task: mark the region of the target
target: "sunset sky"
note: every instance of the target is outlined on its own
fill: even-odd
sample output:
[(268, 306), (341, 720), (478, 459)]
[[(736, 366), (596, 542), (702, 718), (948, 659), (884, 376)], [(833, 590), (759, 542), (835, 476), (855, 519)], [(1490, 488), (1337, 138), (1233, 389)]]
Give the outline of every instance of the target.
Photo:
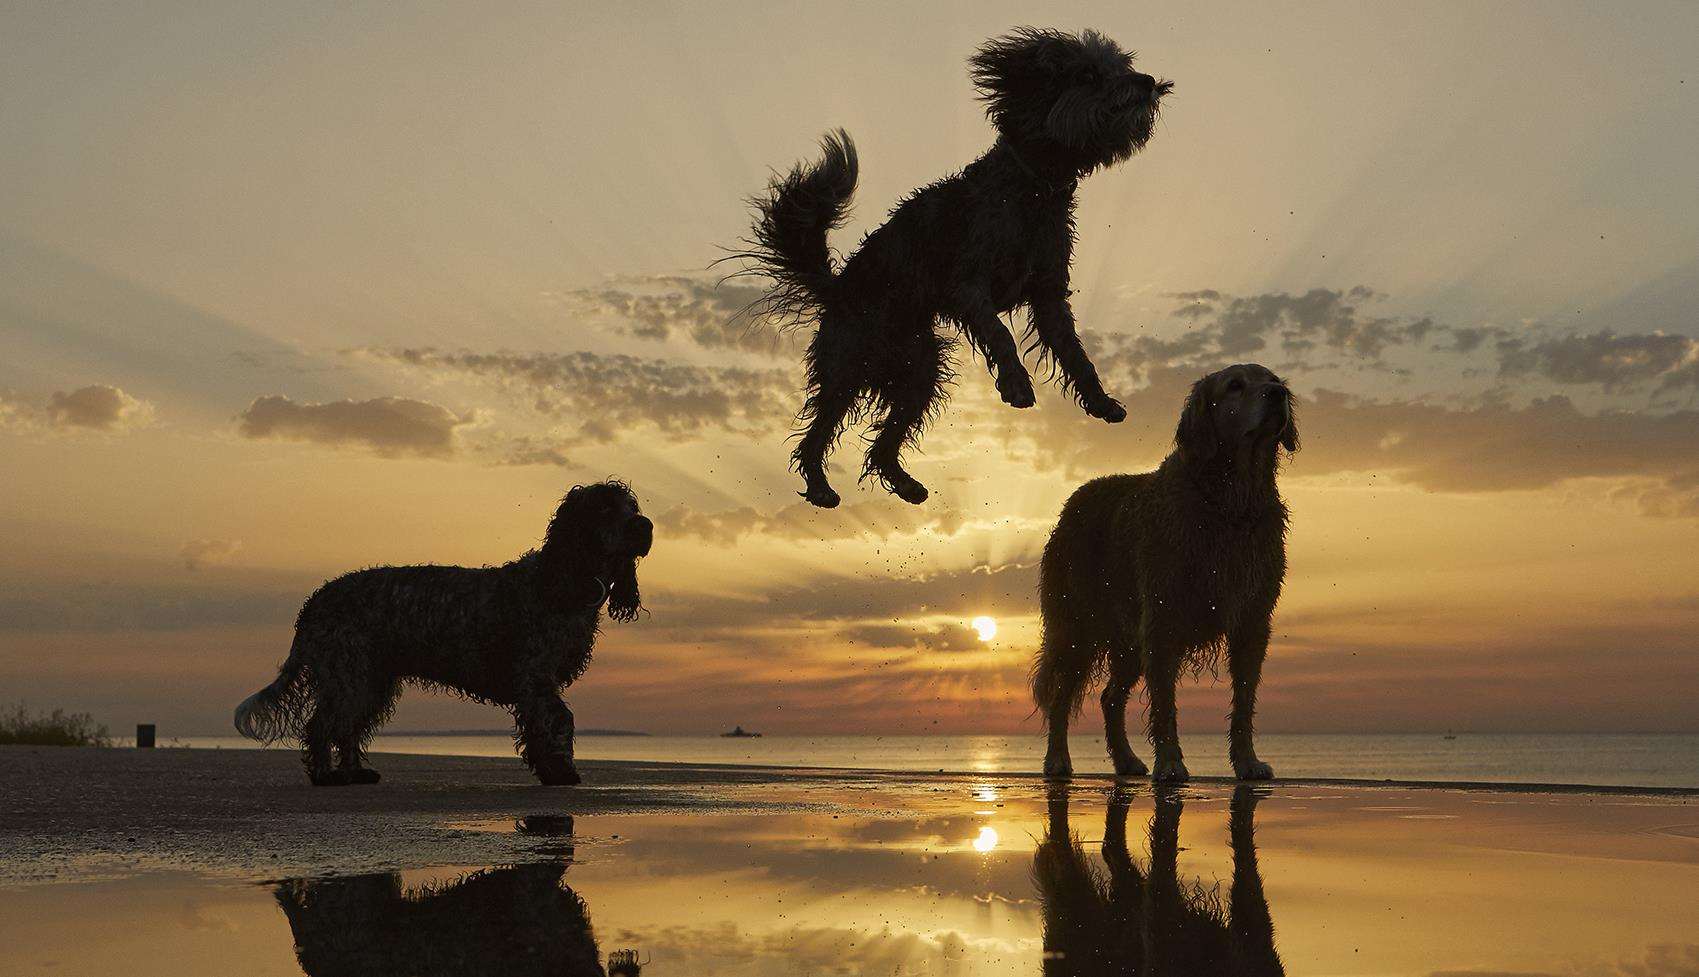
[[(573, 483), (625, 477), (659, 527), (640, 574), (651, 617), (605, 628), (592, 669), (567, 694), (581, 725), (705, 733), (740, 723), (773, 732), (1034, 731), (1024, 679), (1037, 632), (1035, 559), (1063, 498), (1090, 476), (1153, 467), (1167, 451), (1186, 384), (1224, 363), (1260, 361), (1293, 381), (1304, 444), (1281, 477), (1293, 513), (1289, 571), (1262, 697), (1262, 730), (1699, 730), (1699, 58), (1699, 6), (1437, 5), (643, 4), (236, 4), (10, 5), (0, 16), (0, 699), (90, 712), (117, 728), (156, 720), (163, 736), (227, 732), (232, 704), (272, 678), (300, 602), (324, 578), (372, 563), (500, 563), (536, 544), (556, 501)], [(854, 221), (833, 239), (845, 251), (907, 191), (965, 164), (992, 138), (963, 63), (984, 38), (1023, 23), (1107, 32), (1177, 86), (1146, 152), (1083, 183), (1073, 286), (1086, 344), (1131, 417), (1118, 427), (1090, 420), (1051, 386), (1028, 412), (1002, 406), (981, 364), (964, 361), (953, 403), (912, 466), (933, 497), (918, 509), (853, 481), (854, 440), (836, 457), (842, 509), (802, 506), (784, 440), (799, 402), (797, 338), (732, 315), (756, 294), (747, 280), (721, 286), (709, 265), (748, 230), (747, 196), (837, 125), (856, 137), (863, 167)], [(394, 727), (496, 727), (498, 712), (411, 692)], [(1226, 688), (1206, 681), (1182, 697), (1182, 727), (1199, 736), (1225, 729)], [(969, 626), (980, 615), (999, 622), (990, 642)]]

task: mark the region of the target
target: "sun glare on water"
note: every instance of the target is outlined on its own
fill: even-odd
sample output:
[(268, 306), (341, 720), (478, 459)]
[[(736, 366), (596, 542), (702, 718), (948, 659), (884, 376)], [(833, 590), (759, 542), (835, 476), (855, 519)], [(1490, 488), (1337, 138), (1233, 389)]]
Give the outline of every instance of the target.
[(984, 853), (989, 852), (995, 848), (999, 841), (999, 834), (993, 827), (985, 826), (980, 829), (978, 835), (972, 842), (972, 846), (977, 852)]
[(977, 633), (979, 641), (988, 642), (996, 636), (998, 629), (996, 620), (989, 616), (979, 616), (972, 619), (970, 625)]

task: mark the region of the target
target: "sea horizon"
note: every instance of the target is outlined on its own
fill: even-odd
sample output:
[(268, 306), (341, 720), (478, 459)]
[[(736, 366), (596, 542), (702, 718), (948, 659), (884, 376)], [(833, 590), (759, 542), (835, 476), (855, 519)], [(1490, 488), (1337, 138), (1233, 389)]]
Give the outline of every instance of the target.
[[(1567, 784), (1624, 787), (1699, 787), (1699, 733), (1264, 733), (1259, 736), (1259, 755), (1274, 766), (1278, 777), (1523, 784)], [(1036, 772), (1042, 765), (1044, 739), (1033, 734), (764, 734), (758, 737), (727, 737), (721, 734), (639, 734), (629, 731), (583, 732), (575, 753), (581, 759), (899, 771), (1000, 774)], [(452, 756), (513, 756), (512, 739), (504, 730), (408, 731), (379, 734), (369, 746), (370, 752)], [(1194, 735), (1181, 737), (1188, 767), (1195, 776), (1230, 776), (1224, 736)], [(1075, 771), (1083, 774), (1112, 772), (1100, 736), (1070, 736)], [(201, 749), (253, 749), (260, 745), (233, 735), (164, 738), (161, 745)], [(1148, 760), (1148, 743), (1134, 749)], [(290, 744), (275, 744), (270, 749), (293, 749)]]

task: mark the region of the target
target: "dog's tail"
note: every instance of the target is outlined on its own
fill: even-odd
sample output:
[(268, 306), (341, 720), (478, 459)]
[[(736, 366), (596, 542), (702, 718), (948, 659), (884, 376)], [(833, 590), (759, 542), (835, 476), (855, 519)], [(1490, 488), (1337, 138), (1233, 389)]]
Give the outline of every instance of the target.
[(787, 174), (774, 176), (765, 195), (750, 199), (757, 212), (748, 249), (731, 255), (754, 263), (749, 270), (767, 275), (774, 281), (761, 310), (788, 325), (816, 319), (834, 282), (833, 262), (827, 240), (829, 232), (845, 223), (858, 178), (858, 161), (855, 146), (848, 133), (841, 129), (826, 134), (821, 141), (823, 157), (813, 164), (798, 163)]
[(308, 672), (296, 651), (294, 647), (280, 669), (278, 677), (269, 685), (243, 700), (234, 711), (234, 726), (242, 736), (268, 744), (292, 736), (298, 736), (305, 717), (306, 701), (309, 695)]
[(1054, 717), (1077, 715), (1087, 691), (1104, 661), (1104, 649), (1079, 631), (1079, 597), (1070, 598), (1070, 563), (1062, 537), (1070, 537), (1064, 511), (1064, 522), (1047, 543), (1040, 565), (1041, 644), (1031, 670), (1031, 686), (1036, 709), (1047, 728)]

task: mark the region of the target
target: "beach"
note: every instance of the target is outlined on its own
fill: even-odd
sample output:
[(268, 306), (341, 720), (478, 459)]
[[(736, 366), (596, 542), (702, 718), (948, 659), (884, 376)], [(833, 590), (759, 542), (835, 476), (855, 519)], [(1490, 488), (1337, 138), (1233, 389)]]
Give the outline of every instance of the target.
[[(1279, 781), (1252, 789), (1207, 779), (1173, 790), (1093, 775), (1060, 790), (1032, 776), (586, 761), (582, 787), (539, 788), (514, 759), (374, 754), (381, 785), (309, 789), (294, 756), (281, 751), (0, 748), (0, 973), (213, 974), (240, 958), (244, 973), (416, 972), (599, 973), (613, 951), (635, 949), (644, 974), (1038, 974), (1047, 962), (1155, 952), (1126, 945), (1128, 891), (1185, 892), (1221, 920), (1261, 918), (1249, 903), (1261, 898), (1285, 972), (1423, 974), (1440, 971), (1558, 974), (1699, 973), (1699, 910), (1680, 894), (1699, 891), (1699, 790)], [(1243, 929), (1181, 927), (1190, 943), (1156, 948), (1171, 954), (1242, 953)]]

